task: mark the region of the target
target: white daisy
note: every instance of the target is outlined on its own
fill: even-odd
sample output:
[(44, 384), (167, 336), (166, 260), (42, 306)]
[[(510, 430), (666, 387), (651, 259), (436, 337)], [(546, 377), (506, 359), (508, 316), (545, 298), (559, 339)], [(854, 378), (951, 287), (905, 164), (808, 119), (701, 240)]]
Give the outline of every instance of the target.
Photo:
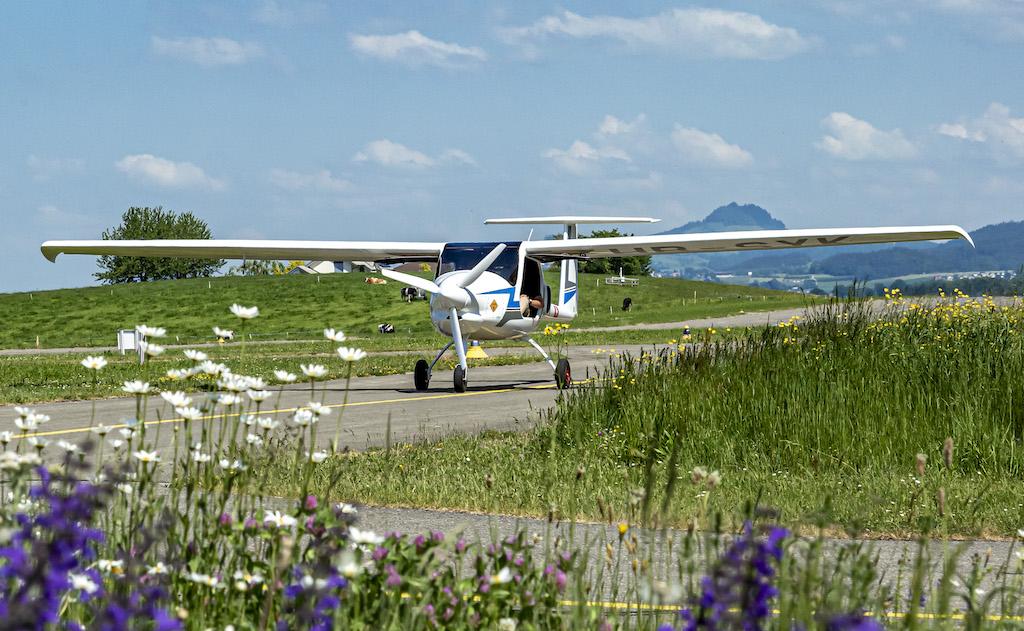
[(186, 407), (190, 405), (192, 401), (184, 392), (178, 391), (171, 392), (165, 391), (160, 393), (160, 396), (173, 407), (177, 408), (182, 407)]
[(140, 342), (140, 347), (144, 354), (149, 357), (156, 357), (164, 353), (166, 348), (157, 344), (144, 341)]
[(367, 353), (361, 349), (345, 347), (339, 347), (336, 352), (341, 360), (348, 362), (352, 362), (359, 361), (367, 357)]
[(279, 511), (269, 511), (264, 516), (263, 522), (269, 526), (280, 528), (289, 528), (295, 525), (297, 521), (294, 517), (284, 514)]
[(79, 363), (87, 369), (99, 371), (107, 365), (107, 360), (101, 356), (88, 356)]
[(346, 336), (342, 331), (331, 328), (326, 328), (323, 333), (325, 338), (331, 341), (339, 343), (346, 341)]
[(139, 450), (133, 453), (133, 455), (136, 459), (143, 463), (156, 463), (160, 462), (160, 457), (156, 451), (152, 451)]
[(206, 361), (208, 358), (207, 354), (201, 351), (192, 349), (187, 349), (183, 351), (183, 352), (187, 359), (191, 360), (195, 362), (199, 362)]
[(284, 383), (291, 383), (297, 381), (297, 376), (294, 374), (284, 370), (274, 370), (275, 377), (279, 382)]
[(230, 307), (230, 312), (240, 319), (245, 320), (256, 318), (259, 314), (259, 310), (257, 306), (247, 307), (237, 304), (232, 304)]
[(384, 537), (377, 534), (372, 531), (365, 531), (353, 526), (349, 530), (349, 538), (354, 544), (369, 545), (378, 545), (384, 541)]
[(175, 407), (175, 413), (185, 420), (195, 421), (200, 419), (203, 417), (203, 413), (200, 409), (193, 407)]
[(150, 390), (150, 384), (147, 382), (143, 382), (139, 380), (135, 380), (133, 381), (125, 381), (122, 390), (126, 393), (139, 395), (148, 393)]
[(325, 366), (317, 364), (313, 364), (307, 365), (303, 364), (299, 367), (307, 378), (316, 379), (326, 376), (328, 372)]
[(136, 325), (136, 331), (145, 337), (149, 337), (158, 338), (166, 336), (166, 329), (159, 327), (151, 327), (144, 324)]

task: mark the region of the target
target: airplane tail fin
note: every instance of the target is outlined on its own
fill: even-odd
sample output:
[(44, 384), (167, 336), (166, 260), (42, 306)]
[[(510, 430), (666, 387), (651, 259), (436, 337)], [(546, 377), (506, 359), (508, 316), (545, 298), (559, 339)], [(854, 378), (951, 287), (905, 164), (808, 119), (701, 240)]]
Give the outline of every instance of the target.
[[(565, 258), (560, 261), (560, 276), (557, 301), (553, 301), (550, 316), (559, 319), (571, 320), (577, 315), (578, 293), (577, 260), (572, 258)], [(568, 223), (562, 239), (576, 238), (576, 225)]]

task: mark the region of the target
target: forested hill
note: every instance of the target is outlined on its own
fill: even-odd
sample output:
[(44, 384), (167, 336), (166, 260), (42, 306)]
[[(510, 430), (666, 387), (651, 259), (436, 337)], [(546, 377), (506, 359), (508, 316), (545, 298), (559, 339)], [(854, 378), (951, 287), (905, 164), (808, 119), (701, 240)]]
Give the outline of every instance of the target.
[(735, 201), (730, 204), (716, 208), (703, 219), (699, 221), (693, 221), (660, 233), (665, 234), (695, 233), (737, 231), (785, 229), (785, 224), (771, 215), (768, 211), (754, 204), (739, 205)]
[[(762, 252), (671, 255), (654, 257), (653, 266), (661, 272), (686, 271), (686, 275), (699, 278), (712, 273), (752, 274), (756, 276), (771, 276), (779, 274), (814, 274), (874, 279), (914, 274), (1017, 269), (1024, 263), (1024, 221), (1014, 221), (982, 227), (971, 233), (977, 248), (962, 240), (943, 243), (917, 242), (895, 245), (884, 244)], [(758, 205), (732, 203), (714, 210), (702, 220), (690, 222), (661, 233), (668, 234), (732, 231), (786, 229), (785, 224)]]

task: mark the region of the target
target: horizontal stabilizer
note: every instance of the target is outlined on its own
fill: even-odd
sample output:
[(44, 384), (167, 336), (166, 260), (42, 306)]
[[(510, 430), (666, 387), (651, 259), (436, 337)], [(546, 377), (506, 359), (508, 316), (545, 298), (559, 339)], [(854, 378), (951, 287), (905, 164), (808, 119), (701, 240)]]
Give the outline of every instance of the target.
[(657, 223), (660, 219), (645, 217), (623, 217), (601, 216), (542, 216), (540, 217), (526, 217), (496, 218), (486, 219), (484, 224), (604, 224), (649, 223)]

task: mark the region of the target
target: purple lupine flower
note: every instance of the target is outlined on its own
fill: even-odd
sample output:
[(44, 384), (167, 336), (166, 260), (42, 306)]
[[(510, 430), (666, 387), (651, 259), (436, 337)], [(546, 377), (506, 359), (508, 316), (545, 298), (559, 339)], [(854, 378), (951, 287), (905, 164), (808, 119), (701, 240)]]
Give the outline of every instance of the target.
[(833, 616), (825, 620), (825, 627), (826, 631), (881, 631), (885, 628), (877, 619), (869, 617), (861, 613), (851, 613)]
[(385, 567), (385, 571), (387, 574), (387, 578), (385, 582), (386, 586), (391, 588), (398, 587), (402, 584), (402, 578), (393, 564), (389, 564)]
[(770, 528), (764, 538), (756, 535), (752, 525), (747, 521), (742, 535), (738, 536), (716, 562), (711, 574), (703, 577), (701, 595), (694, 609), (687, 608), (680, 612), (686, 631), (700, 628), (715, 629), (720, 627), (739, 628), (752, 631), (761, 629), (763, 620), (770, 614), (770, 602), (778, 593), (772, 582), (775, 572), (775, 564), (782, 559), (782, 541), (790, 534), (786, 529), (776, 526)]
[(304, 505), (305, 510), (312, 511), (316, 509), (318, 505), (317, 498), (313, 495), (308, 495), (305, 500)]
[(372, 557), (374, 561), (378, 562), (384, 559), (388, 554), (388, 549), (382, 546), (377, 546), (372, 553)]
[(226, 527), (231, 525), (233, 520), (230, 514), (224, 511), (220, 516), (218, 521), (220, 525)]

